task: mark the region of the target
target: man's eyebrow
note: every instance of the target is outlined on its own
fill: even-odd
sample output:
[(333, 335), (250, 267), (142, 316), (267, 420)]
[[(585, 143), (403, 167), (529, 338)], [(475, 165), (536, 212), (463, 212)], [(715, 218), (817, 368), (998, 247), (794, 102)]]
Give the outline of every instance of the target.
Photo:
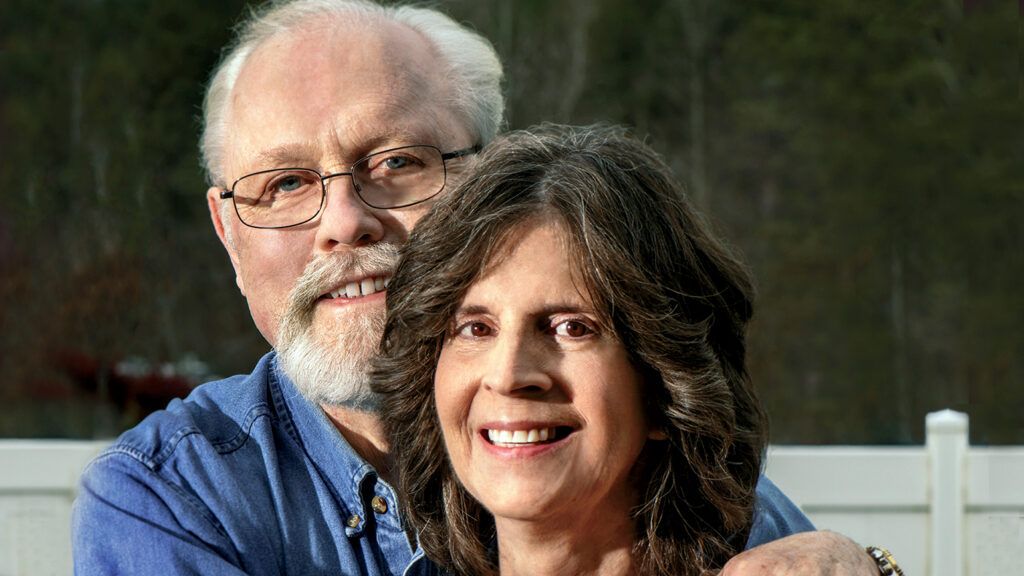
[(417, 129), (407, 126), (394, 126), (378, 134), (366, 142), (366, 154), (392, 148), (415, 145), (436, 145), (444, 148), (445, 143), (437, 141), (440, 134), (427, 130)]
[(255, 155), (251, 169), (256, 170), (279, 167), (315, 167), (304, 165), (310, 163), (315, 156), (314, 147), (310, 145), (295, 143), (290, 143), (263, 150)]

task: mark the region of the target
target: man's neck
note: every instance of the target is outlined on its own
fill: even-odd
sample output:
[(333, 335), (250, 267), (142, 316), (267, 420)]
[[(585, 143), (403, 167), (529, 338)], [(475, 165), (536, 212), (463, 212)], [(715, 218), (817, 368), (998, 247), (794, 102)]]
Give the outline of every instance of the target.
[(376, 469), (379, 476), (386, 481), (390, 483), (390, 470), (388, 446), (381, 421), (376, 414), (338, 406), (320, 405), (331, 422), (353, 449), (372, 466)]

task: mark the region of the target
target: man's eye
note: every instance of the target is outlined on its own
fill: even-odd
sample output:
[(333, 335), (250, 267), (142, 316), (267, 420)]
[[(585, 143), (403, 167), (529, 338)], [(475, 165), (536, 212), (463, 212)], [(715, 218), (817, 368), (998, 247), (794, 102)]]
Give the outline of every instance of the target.
[(313, 177), (302, 174), (292, 173), (290, 174), (283, 174), (271, 180), (266, 187), (267, 191), (273, 194), (285, 194), (303, 191), (313, 184)]
[(582, 321), (576, 320), (568, 320), (558, 323), (554, 328), (555, 335), (571, 338), (582, 338), (595, 333), (593, 329)]
[(383, 163), (385, 167), (391, 170), (395, 170), (404, 168), (412, 164), (412, 159), (405, 156), (393, 156), (386, 159)]
[(301, 187), (303, 182), (296, 176), (288, 176), (278, 181), (276, 186), (278, 190), (286, 192), (293, 191)]

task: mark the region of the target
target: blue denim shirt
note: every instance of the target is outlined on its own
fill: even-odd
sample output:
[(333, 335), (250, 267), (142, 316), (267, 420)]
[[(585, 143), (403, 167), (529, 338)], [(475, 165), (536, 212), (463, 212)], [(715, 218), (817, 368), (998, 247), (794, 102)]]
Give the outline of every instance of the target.
[[(278, 369), (274, 353), (263, 357), (252, 374), (200, 385), (186, 400), (176, 400), (126, 433), (91, 463), (83, 475), (72, 518), (74, 561), (77, 574), (143, 574), (266, 575), (290, 574), (399, 575), (429, 574), (435, 572), (403, 531), (395, 493), (345, 441), (319, 407), (308, 402)], [(807, 518), (767, 480), (761, 479), (755, 525), (748, 546), (812, 528)]]

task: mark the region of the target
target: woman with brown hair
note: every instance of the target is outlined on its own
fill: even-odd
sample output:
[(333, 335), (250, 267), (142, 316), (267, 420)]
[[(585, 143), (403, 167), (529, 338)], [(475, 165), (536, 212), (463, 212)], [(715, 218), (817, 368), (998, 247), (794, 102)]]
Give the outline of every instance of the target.
[(766, 436), (765, 419), (745, 369), (745, 327), (752, 314), (752, 287), (748, 273), (696, 212), (667, 167), (650, 148), (614, 128), (545, 126), (500, 137), (483, 152), (472, 176), (440, 202), (417, 226), (388, 290), (388, 318), (373, 384), (384, 400), (381, 412), (396, 452), (394, 474), (405, 497), (403, 508), (427, 555), (444, 568), (460, 574), (700, 574), (720, 568), (747, 543)]

